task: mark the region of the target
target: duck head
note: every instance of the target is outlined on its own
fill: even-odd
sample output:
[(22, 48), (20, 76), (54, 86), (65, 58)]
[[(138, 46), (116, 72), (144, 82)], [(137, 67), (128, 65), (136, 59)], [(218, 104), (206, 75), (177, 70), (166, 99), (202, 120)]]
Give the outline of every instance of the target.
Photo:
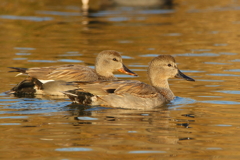
[(97, 73), (103, 76), (109, 77), (107, 76), (113, 76), (113, 72), (116, 71), (117, 71), (134, 76), (138, 76), (137, 74), (130, 70), (123, 64), (121, 55), (116, 51), (112, 50), (106, 50), (99, 53), (96, 59), (96, 69)]
[(148, 70), (148, 74), (151, 82), (152, 83), (160, 81), (166, 81), (170, 78), (180, 78), (184, 79), (188, 81), (195, 81), (195, 80), (187, 76), (180, 71), (177, 66), (175, 59), (170, 55), (159, 55), (159, 56), (154, 58), (150, 63)]

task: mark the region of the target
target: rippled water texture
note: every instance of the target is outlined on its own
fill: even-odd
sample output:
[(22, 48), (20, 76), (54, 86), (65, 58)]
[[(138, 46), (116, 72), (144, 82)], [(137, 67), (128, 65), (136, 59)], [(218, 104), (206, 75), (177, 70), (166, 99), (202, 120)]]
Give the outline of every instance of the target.
[[(240, 91), (239, 87), (240, 67), (240, 0), (174, 0), (172, 5), (157, 5), (151, 6), (150, 1), (142, 6), (122, 4), (113, 4), (109, 1), (90, 1), (89, 12), (82, 11), (81, 1), (38, 0), (0, 0), (0, 70), (1, 74), (0, 101), (0, 159), (57, 159), (62, 160), (85, 159), (157, 159), (205, 160), (226, 159), (240, 159), (240, 135)], [(138, 80), (148, 83), (146, 72), (148, 64), (152, 58), (160, 54), (171, 54), (176, 58), (178, 65), (182, 72), (196, 80), (196, 82), (192, 82), (176, 79), (169, 80), (170, 86), (177, 98), (167, 105), (151, 110), (131, 110), (73, 105), (67, 98), (63, 99), (44, 97), (28, 97), (19, 98), (9, 96), (3, 93), (11, 88), (25, 77), (15, 77), (15, 73), (9, 73), (8, 67), (20, 67), (24, 68), (65, 64), (81, 64), (93, 67), (97, 53), (106, 49), (113, 49), (121, 52), (126, 65), (139, 75), (139, 77), (132, 77), (117, 73), (118, 78)]]

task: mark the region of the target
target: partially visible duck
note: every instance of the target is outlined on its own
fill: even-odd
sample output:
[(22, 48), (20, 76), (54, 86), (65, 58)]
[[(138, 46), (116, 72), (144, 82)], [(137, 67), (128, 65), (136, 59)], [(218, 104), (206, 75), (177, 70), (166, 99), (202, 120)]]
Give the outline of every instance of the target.
[(151, 85), (139, 81), (131, 80), (107, 81), (102, 81), (91, 83), (75, 82), (71, 82), (75, 85), (79, 87), (79, 89), (72, 90), (63, 92), (74, 102), (79, 103), (85, 105), (96, 105), (116, 107), (122, 108), (139, 109), (147, 109), (159, 106), (164, 103), (171, 101), (176, 97), (169, 87), (168, 80), (170, 78), (182, 78), (188, 81), (196, 81), (181, 72), (178, 68), (174, 58), (169, 55), (160, 55), (154, 58), (150, 63), (148, 69), (148, 75)]
[(17, 75), (28, 75), (28, 78), (21, 82), (11, 89), (8, 93), (29, 94), (41, 94), (60, 95), (64, 95), (59, 91), (65, 91), (70, 89), (74, 89), (74, 87), (70, 85), (62, 85), (66, 82), (73, 81), (90, 81), (92, 82), (100, 80), (114, 80), (118, 79), (114, 76), (113, 72), (117, 70), (126, 74), (137, 76), (137, 74), (128, 69), (123, 63), (121, 55), (117, 51), (111, 50), (105, 50), (100, 52), (96, 58), (95, 69), (86, 66), (69, 64), (71, 65), (65, 65), (45, 67), (26, 68), (8, 67), (15, 70), (9, 72), (21, 72)]
[(122, 59), (120, 54), (116, 51), (112, 50), (104, 50), (97, 55), (95, 65), (95, 69), (93, 69), (89, 67), (81, 65), (73, 65), (75, 64), (63, 65), (56, 66), (42, 67), (26, 68), (8, 67), (15, 70), (9, 72), (21, 72), (21, 73), (17, 75), (27, 75), (31, 77), (36, 78), (41, 81), (42, 80), (54, 80), (75, 81), (87, 81), (108, 80), (113, 80), (118, 79), (114, 76), (113, 72), (118, 70), (119, 71), (130, 75), (137, 76), (137, 74), (131, 71), (122, 63)]
[(9, 94), (13, 94), (18, 97), (35, 97), (36, 95), (41, 96), (59, 96), (63, 98), (66, 97), (62, 92), (63, 91), (71, 90), (72, 89), (76, 89), (76, 86), (70, 85), (67, 84), (66, 81), (59, 80), (46, 82), (47, 83), (43, 83), (37, 79), (32, 77), (28, 77), (26, 78), (15, 86), (10, 90), (4, 93)]

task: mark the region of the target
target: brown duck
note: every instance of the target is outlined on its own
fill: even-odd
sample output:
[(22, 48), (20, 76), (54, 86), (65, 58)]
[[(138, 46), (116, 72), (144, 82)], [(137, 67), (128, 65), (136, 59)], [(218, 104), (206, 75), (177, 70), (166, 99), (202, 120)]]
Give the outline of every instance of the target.
[(122, 108), (139, 109), (147, 109), (159, 106), (164, 103), (171, 101), (176, 97), (169, 87), (168, 80), (170, 78), (182, 78), (188, 81), (195, 81), (195, 80), (187, 76), (180, 71), (177, 67), (175, 60), (172, 56), (168, 55), (159, 55), (150, 62), (148, 69), (148, 75), (151, 85), (138, 81), (133, 80), (105, 81), (106, 82), (101, 81), (92, 83), (74, 82), (72, 83), (80, 88), (64, 92), (73, 102), (79, 103), (85, 105), (96, 105), (116, 107)]
[(106, 81), (110, 80), (114, 80), (118, 79), (114, 76), (113, 72), (117, 70), (126, 74), (137, 76), (137, 74), (128, 69), (123, 63), (121, 55), (117, 51), (111, 50), (104, 50), (97, 55), (95, 65), (95, 69), (86, 66), (80, 65), (72, 65), (74, 64), (66, 65), (54, 66), (44, 67), (26, 68), (8, 67), (15, 70), (9, 72), (21, 72), (16, 76), (21, 75), (28, 75), (28, 78), (21, 82), (13, 88), (11, 89), (12, 93), (25, 93), (29, 92), (29, 94), (43, 94), (58, 95), (62, 95), (61, 91), (65, 91), (68, 89), (73, 89), (73, 86), (67, 86), (61, 85), (65, 82), (74, 81), (90, 81), (92, 82), (100, 80), (104, 80)]

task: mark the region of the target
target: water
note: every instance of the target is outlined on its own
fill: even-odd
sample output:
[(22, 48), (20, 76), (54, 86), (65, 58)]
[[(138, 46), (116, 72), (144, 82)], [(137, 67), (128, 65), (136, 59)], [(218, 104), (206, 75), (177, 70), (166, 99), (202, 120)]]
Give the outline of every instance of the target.
[[(26, 1), (12, 2), (4, 0), (0, 2), (1, 9), (0, 14), (0, 60), (1, 85), (0, 90), (0, 137), (1, 141), (0, 150), (0, 159), (7, 159), (100, 159), (180, 159), (185, 160), (200, 159), (239, 159), (240, 107), (240, 91), (238, 83), (240, 75), (239, 54), (240, 1), (226, 1), (222, 0), (214, 1), (177, 1), (173, 7), (161, 9), (154, 7), (108, 6), (102, 7), (93, 2), (90, 6), (94, 12), (90, 12), (88, 16), (82, 16), (80, 2), (72, 1)], [(113, 49), (122, 53), (126, 65), (139, 75), (139, 77), (132, 77), (117, 73), (118, 78), (138, 80), (148, 83), (146, 72), (148, 64), (152, 58), (160, 54), (171, 54), (176, 58), (179, 68), (190, 77), (194, 78), (197, 82), (191, 82), (175, 79), (169, 81), (171, 88), (177, 97), (174, 101), (164, 106), (150, 110), (132, 110), (73, 105), (67, 98), (61, 99), (45, 97), (25, 98), (11, 97), (2, 93), (8, 90), (25, 77), (15, 77), (15, 73), (9, 73), (8, 67), (37, 67), (64, 64), (81, 64), (93, 67), (97, 53), (106, 49)]]

